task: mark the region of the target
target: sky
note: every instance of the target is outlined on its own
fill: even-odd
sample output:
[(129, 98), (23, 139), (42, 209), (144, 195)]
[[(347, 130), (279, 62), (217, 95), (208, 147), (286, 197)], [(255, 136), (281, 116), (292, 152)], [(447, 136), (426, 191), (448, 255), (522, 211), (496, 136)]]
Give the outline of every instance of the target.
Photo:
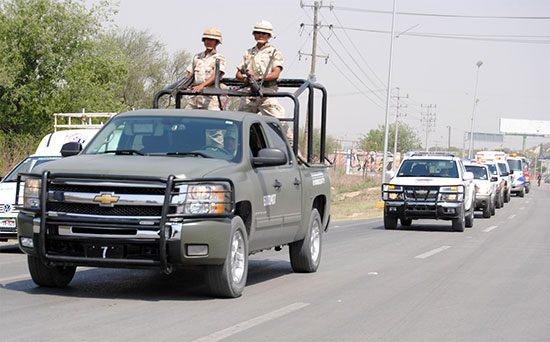
[[(548, 101), (550, 92), (550, 0), (396, 0), (395, 34), (391, 77), (392, 93), (389, 120), (394, 123), (398, 96), (402, 121), (411, 126), (425, 143), (426, 124), (424, 119), (428, 110), (435, 114), (435, 124), (428, 136), (428, 146), (446, 146), (450, 127), (451, 145), (462, 148), (465, 132), (469, 132), (473, 113), (476, 132), (499, 133), (499, 118), (550, 120)], [(386, 111), (386, 92), (388, 81), (393, 0), (389, 0), (323, 1), (319, 14), (318, 55), (329, 56), (328, 61), (319, 56), (316, 65), (316, 78), (328, 91), (328, 133), (337, 139), (353, 141), (384, 123)], [(313, 0), (293, 0), (191, 1), (169, 0), (120, 0), (114, 22), (119, 27), (130, 27), (151, 32), (172, 53), (182, 49), (194, 54), (204, 49), (200, 38), (205, 28), (213, 26), (222, 30), (224, 43), (217, 50), (226, 56), (227, 77), (233, 77), (244, 51), (254, 45), (252, 30), (257, 21), (264, 19), (273, 23), (275, 36), (271, 43), (283, 52), (285, 66), (280, 78), (307, 78), (311, 68), (311, 56), (300, 55), (299, 51), (310, 54), (312, 47)], [(496, 148), (500, 147), (521, 148), (522, 137), (505, 137), (503, 144), (475, 142), (475, 147)], [(550, 137), (536, 138), (528, 137), (527, 148), (542, 142), (550, 142)], [(98, 0), (86, 0), (92, 4)], [(478, 60), (484, 63), (478, 68)]]

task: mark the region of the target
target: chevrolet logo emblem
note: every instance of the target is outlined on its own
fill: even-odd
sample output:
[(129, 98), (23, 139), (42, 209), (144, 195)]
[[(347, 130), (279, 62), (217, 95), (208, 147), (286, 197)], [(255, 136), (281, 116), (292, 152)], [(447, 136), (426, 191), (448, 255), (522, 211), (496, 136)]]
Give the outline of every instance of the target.
[(101, 193), (100, 195), (96, 195), (93, 200), (95, 202), (99, 202), (101, 206), (113, 206), (113, 204), (118, 202), (120, 196), (114, 196), (114, 193)]

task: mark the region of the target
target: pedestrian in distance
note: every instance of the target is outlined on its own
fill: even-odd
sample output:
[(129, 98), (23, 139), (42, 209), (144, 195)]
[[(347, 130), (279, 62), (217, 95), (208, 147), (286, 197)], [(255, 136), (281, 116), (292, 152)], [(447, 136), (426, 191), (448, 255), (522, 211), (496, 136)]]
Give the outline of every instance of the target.
[[(205, 88), (213, 85), (216, 77), (215, 72), (216, 60), (219, 60), (219, 78), (220, 80), (225, 72), (225, 57), (216, 50), (217, 46), (222, 43), (222, 34), (220, 30), (216, 28), (210, 27), (205, 30), (201, 38), (205, 48), (205, 50), (193, 56), (192, 62), (187, 68), (187, 78), (193, 77), (193, 82), (191, 86), (192, 93), (199, 93)], [(220, 110), (221, 105), (217, 96), (194, 95), (196, 96), (188, 96), (187, 101), (186, 109), (197, 109)]]

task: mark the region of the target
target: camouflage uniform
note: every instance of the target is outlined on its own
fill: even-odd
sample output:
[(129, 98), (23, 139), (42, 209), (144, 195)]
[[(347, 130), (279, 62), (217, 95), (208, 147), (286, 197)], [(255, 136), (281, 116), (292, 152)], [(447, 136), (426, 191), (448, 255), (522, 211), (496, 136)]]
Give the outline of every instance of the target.
[[(246, 51), (241, 62), (237, 67), (242, 73), (245, 69), (253, 71), (255, 75), (261, 78), (265, 74), (270, 73), (274, 68), (278, 67), (283, 68), (283, 57), (281, 52), (267, 42), (260, 51), (256, 45)], [(263, 114), (279, 118), (285, 117), (284, 107), (280, 106), (276, 98), (262, 97), (242, 97), (239, 110), (242, 111), (257, 113), (259, 112)], [(277, 91), (276, 80), (264, 81), (261, 90), (265, 93), (272, 93)], [(270, 70), (266, 70), (274, 50), (275, 53)]]
[[(204, 51), (195, 55), (193, 58), (192, 63), (187, 67), (187, 72), (194, 74), (194, 80), (193, 85), (198, 85), (203, 83), (207, 80), (214, 74), (216, 59), (220, 59), (220, 68), (219, 66), (220, 73), (225, 73), (225, 57), (214, 50), (211, 54), (207, 55)], [(187, 96), (187, 102), (186, 109), (198, 109), (219, 110), (219, 103), (217, 97), (215, 96), (193, 95), (195, 96)]]

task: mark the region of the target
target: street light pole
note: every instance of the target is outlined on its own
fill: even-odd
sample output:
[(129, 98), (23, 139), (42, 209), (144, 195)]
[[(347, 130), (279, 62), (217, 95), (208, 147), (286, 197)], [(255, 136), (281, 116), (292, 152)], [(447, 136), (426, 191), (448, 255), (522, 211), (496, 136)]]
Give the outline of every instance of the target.
[(393, 44), (395, 32), (396, 1), (397, 0), (393, 0), (393, 8), (391, 28), (390, 49), (389, 58), (388, 77), (387, 92), (385, 114), (385, 127), (383, 156), (382, 173), (382, 184), (386, 183), (386, 167), (388, 148), (389, 119), (389, 113), (391, 90), (393, 53)]
[(476, 64), (477, 67), (476, 78), (474, 94), (474, 100), (472, 114), (471, 120), (470, 139), (469, 146), (468, 159), (472, 159), (473, 150), (474, 128), (474, 122), (475, 112), (477, 104), (479, 101), (477, 98), (477, 91), (479, 74), (479, 70), (483, 63), (480, 59)]

